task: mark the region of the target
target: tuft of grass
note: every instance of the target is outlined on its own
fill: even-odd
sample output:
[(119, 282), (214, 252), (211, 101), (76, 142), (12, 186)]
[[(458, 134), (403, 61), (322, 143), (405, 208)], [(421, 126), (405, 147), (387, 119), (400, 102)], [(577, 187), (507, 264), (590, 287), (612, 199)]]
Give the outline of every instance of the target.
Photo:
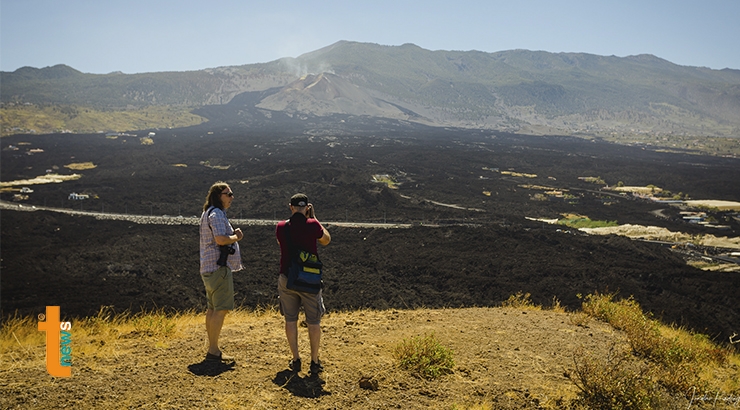
[(567, 312), (565, 307), (563, 307), (557, 297), (553, 296), (552, 302), (552, 306), (550, 308), (553, 312), (560, 313), (565, 313)]
[(144, 334), (148, 336), (169, 336), (173, 334), (176, 328), (177, 318), (173, 315), (169, 315), (161, 310), (148, 312), (142, 312), (135, 315), (131, 318), (130, 322), (134, 329), (134, 332), (140, 334)]
[(571, 378), (580, 392), (579, 397), (574, 402), (578, 407), (612, 409), (646, 409), (665, 408), (668, 397), (662, 391), (656, 379), (653, 368), (633, 358), (628, 349), (613, 345), (606, 357), (602, 358), (587, 354), (580, 348), (574, 353), (575, 375)]
[(537, 305), (532, 302), (530, 293), (524, 293), (520, 291), (513, 295), (510, 295), (508, 299), (502, 303), (502, 307), (509, 308), (523, 309), (530, 310), (541, 310), (541, 305)]
[(398, 189), (398, 184), (394, 177), (390, 176), (391, 175), (379, 174), (375, 174), (377, 175), (373, 175), (373, 181), (376, 182), (385, 184), (388, 188), (393, 189)]
[(398, 361), (401, 368), (411, 371), (412, 374), (418, 377), (433, 380), (445, 374), (451, 373), (454, 366), (453, 353), (451, 350), (440, 344), (432, 333), (432, 335), (418, 336), (403, 340), (396, 346), (393, 352), (394, 358)]
[(8, 353), (16, 351), (20, 354), (30, 354), (29, 344), (42, 344), (45, 340), (45, 335), (37, 330), (37, 318), (30, 316), (19, 316), (18, 314), (3, 320), (0, 330), (0, 352), (3, 352), (3, 356)]

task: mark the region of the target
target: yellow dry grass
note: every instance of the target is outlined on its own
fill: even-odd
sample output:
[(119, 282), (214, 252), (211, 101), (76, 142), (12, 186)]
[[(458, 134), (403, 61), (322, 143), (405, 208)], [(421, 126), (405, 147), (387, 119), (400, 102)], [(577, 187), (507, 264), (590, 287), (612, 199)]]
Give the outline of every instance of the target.
[(689, 200), (683, 202), (692, 207), (700, 207), (711, 208), (716, 209), (722, 211), (740, 211), (740, 202), (735, 201), (715, 200)]
[(740, 238), (720, 237), (710, 234), (693, 235), (681, 232), (674, 232), (662, 227), (627, 224), (616, 226), (592, 228), (581, 228), (581, 230), (590, 234), (607, 235), (613, 234), (625, 236), (634, 239), (661, 240), (661, 241), (693, 243), (698, 245), (740, 249)]
[(97, 167), (93, 162), (84, 162), (80, 163), (73, 163), (65, 165), (63, 166), (65, 167), (74, 170), (84, 170), (93, 169)]
[(34, 185), (55, 183), (59, 183), (67, 181), (76, 180), (81, 178), (81, 174), (62, 175), (53, 173), (49, 173), (32, 179), (20, 180), (16, 180), (10, 181), (0, 182), (0, 187), (7, 187), (27, 185)]
[(620, 192), (631, 192), (641, 194), (649, 194), (658, 193), (662, 192), (662, 188), (656, 187), (631, 186), (630, 186), (614, 186), (607, 189)]

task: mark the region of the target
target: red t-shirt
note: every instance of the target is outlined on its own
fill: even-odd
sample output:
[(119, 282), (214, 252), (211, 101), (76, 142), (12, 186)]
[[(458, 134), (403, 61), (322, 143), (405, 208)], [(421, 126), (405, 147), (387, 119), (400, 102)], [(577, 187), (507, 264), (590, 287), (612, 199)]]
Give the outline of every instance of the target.
[(299, 213), (295, 213), (286, 221), (281, 221), (277, 224), (276, 231), (276, 236), (280, 244), (281, 257), (280, 260), (280, 269), (279, 273), (287, 274), (287, 269), (290, 264), (290, 256), (285, 235), (286, 223), (289, 222), (290, 236), (292, 242), (298, 249), (317, 254), (317, 240), (323, 236), (323, 229), (320, 223), (315, 219), (306, 217)]

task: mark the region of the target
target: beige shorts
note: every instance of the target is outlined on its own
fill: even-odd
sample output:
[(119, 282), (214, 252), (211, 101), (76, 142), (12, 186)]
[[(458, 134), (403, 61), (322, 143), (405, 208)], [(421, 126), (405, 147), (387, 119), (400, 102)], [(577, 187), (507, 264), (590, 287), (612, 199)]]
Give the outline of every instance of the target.
[(209, 310), (233, 310), (234, 306), (234, 292), (233, 277), (231, 269), (226, 266), (223, 266), (213, 272), (202, 274), (201, 275), (206, 291), (207, 305)]
[(280, 302), (280, 307), (286, 322), (297, 322), (299, 310), (302, 305), (306, 316), (306, 323), (310, 325), (315, 325), (320, 324), (321, 318), (325, 312), (325, 308), (323, 303), (322, 292), (315, 294), (304, 292), (300, 292), (288, 289), (287, 284), (288, 278), (284, 274), (280, 274), (278, 280), (278, 291)]

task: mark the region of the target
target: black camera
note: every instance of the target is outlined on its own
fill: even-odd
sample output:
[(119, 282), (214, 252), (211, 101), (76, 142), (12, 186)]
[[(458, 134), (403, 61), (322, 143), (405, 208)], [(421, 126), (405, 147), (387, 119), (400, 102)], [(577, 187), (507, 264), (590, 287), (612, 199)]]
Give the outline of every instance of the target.
[(232, 245), (222, 245), (224, 246), (219, 246), (220, 254), (220, 256), (217, 262), (218, 267), (219, 266), (227, 266), (227, 262), (228, 256), (234, 254), (236, 250), (235, 249)]

